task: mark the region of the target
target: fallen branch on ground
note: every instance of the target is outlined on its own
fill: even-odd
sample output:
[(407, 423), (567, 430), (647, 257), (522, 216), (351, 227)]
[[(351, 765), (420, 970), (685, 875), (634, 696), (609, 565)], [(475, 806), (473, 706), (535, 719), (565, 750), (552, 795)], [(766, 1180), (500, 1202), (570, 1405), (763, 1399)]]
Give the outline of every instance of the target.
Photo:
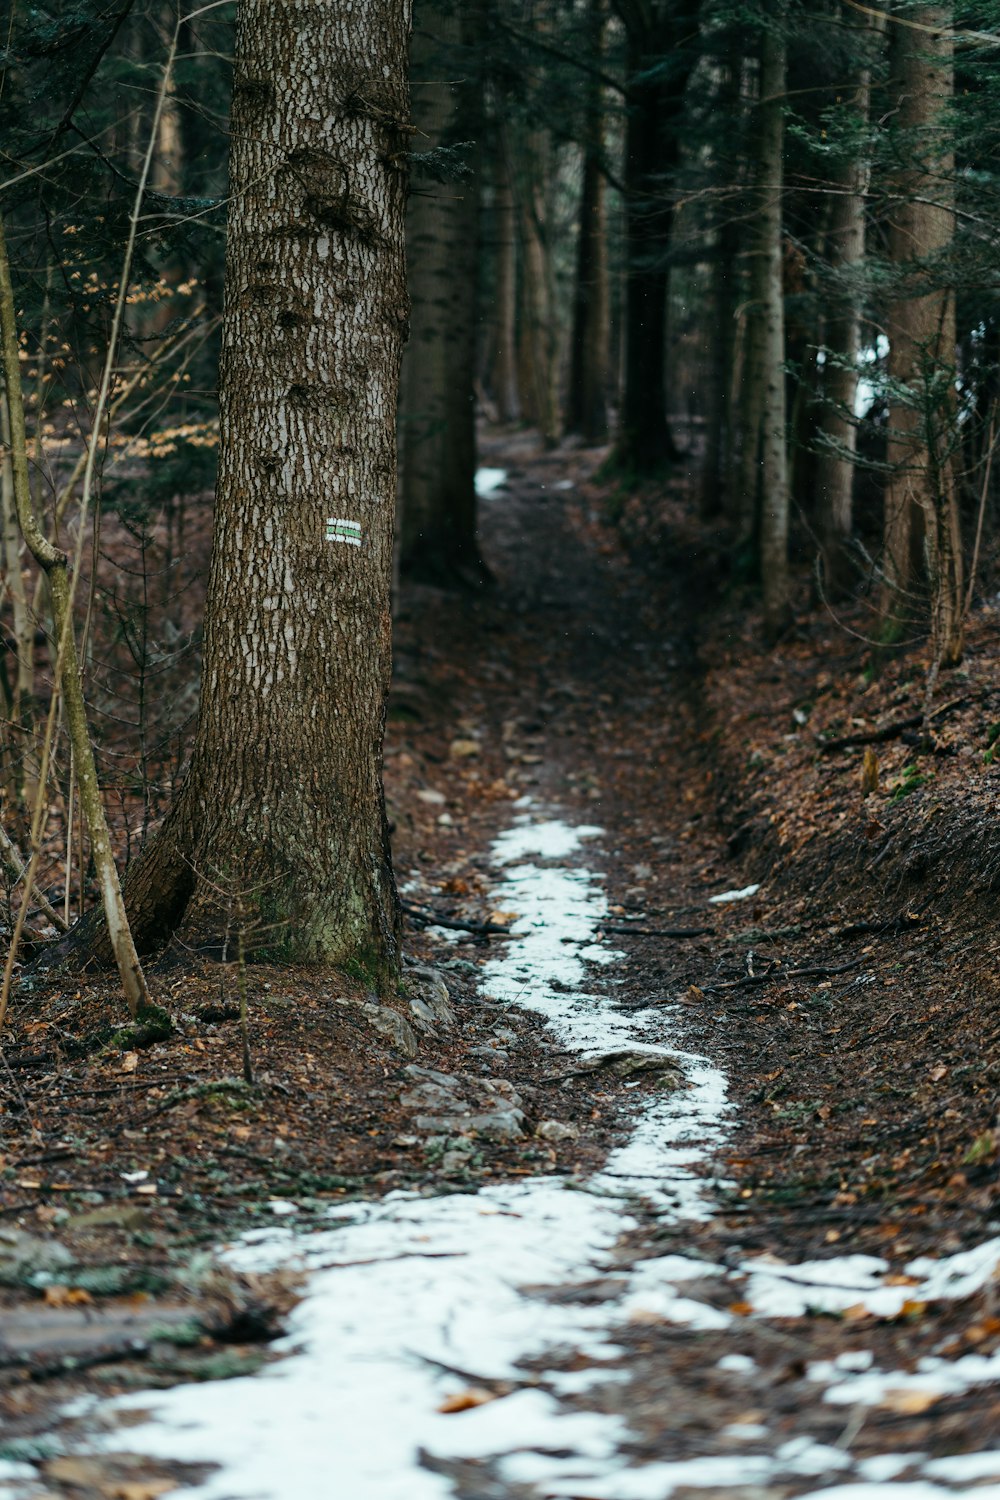
[(470, 922), (444, 917), (427, 908), (422, 908), (407, 902), (401, 902), (402, 908), (405, 914), (413, 920), (420, 922), (427, 926), (439, 926), (449, 930), (463, 931), (482, 936), (507, 936), (511, 933), (509, 926), (499, 924)]
[(711, 935), (715, 929), (706, 928), (649, 929), (626, 924), (620, 925), (613, 925), (600, 923), (600, 931), (607, 934), (647, 937), (658, 937), (674, 939), (683, 939)]
[(849, 972), (858, 967), (858, 960), (846, 964), (827, 966), (819, 965), (802, 967), (794, 969), (772, 968), (763, 973), (745, 976), (737, 980), (721, 981), (716, 983), (706, 982), (699, 987), (706, 993), (765, 984), (778, 981), (810, 977), (827, 977)]
[(919, 727), (925, 723), (929, 724), (945, 714), (970, 702), (975, 695), (967, 693), (940, 706), (925, 717), (924, 712), (918, 712), (884, 726), (880, 729), (855, 733), (828, 740), (817, 737), (817, 744), (821, 754), (829, 754), (845, 748), (881, 743), (897, 737), (909, 729)]

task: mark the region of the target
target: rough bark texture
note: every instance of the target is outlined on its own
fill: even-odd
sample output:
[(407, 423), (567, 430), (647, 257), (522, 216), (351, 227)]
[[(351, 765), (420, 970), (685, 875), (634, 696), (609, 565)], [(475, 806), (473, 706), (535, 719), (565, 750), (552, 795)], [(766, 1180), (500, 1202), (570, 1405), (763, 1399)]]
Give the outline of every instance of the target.
[[(400, 571), (431, 582), (478, 582), (485, 576), (477, 541), (475, 478), (475, 349), (479, 211), (478, 172), (459, 181), (420, 184), (409, 200), (406, 230), (408, 279), (411, 302), (410, 339), (403, 360), (400, 394)], [(474, 76), (477, 7), (460, 9), (446, 0), (418, 0), (411, 59), (417, 150), (426, 151), (475, 138), (480, 93)]]
[[(566, 428), (593, 443), (603, 442), (608, 434), (607, 393), (609, 374), (609, 289), (605, 187), (603, 167), (604, 141), (603, 88), (598, 78), (588, 80), (584, 140), (583, 178), (580, 204)], [(602, 57), (606, 12), (604, 0), (590, 0), (588, 17), (591, 56), (598, 60)]]
[(883, 638), (893, 640), (912, 613), (923, 571), (921, 551), (925, 551), (931, 594), (932, 631), (936, 661), (954, 665), (962, 655), (962, 556), (960, 526), (947, 432), (954, 416), (955, 294), (945, 283), (937, 264), (952, 239), (954, 223), (952, 209), (954, 160), (942, 132), (941, 113), (952, 91), (952, 44), (947, 29), (951, 18), (947, 8), (928, 6), (919, 10), (920, 31), (900, 24), (891, 28), (891, 81), (898, 103), (895, 119), (901, 165), (895, 179), (888, 234), (890, 255), (899, 276), (899, 293), (888, 310), (889, 370), (898, 397), (891, 405), (887, 460), (892, 467), (885, 493)]
[(245, 931), (247, 949), (273, 949), (298, 958), (354, 963), (377, 983), (391, 981), (397, 967), (398, 912), (384, 811), (381, 752), (390, 659), (389, 602), (395, 493), (395, 414), (400, 355), (407, 319), (403, 234), (408, 108), (406, 69), (408, 0), (375, 0), (350, 10), (310, 0), (246, 0), (239, 9), (235, 63), (226, 300), (220, 377), (221, 441), (214, 544), (207, 603), (200, 716), (189, 779), (156, 840), (131, 870), (125, 894), (138, 939), (148, 948), (182, 922), (197, 932)]

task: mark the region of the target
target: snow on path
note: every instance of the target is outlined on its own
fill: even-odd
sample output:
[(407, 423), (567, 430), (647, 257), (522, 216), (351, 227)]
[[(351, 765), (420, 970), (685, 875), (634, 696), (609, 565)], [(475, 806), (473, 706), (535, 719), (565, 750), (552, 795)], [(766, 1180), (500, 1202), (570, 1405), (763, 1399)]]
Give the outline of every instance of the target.
[[(845, 1482), (822, 1491), (828, 1500), (933, 1500), (958, 1492), (945, 1486), (1000, 1476), (1000, 1454), (978, 1454), (927, 1463), (915, 1483), (892, 1483), (907, 1466), (919, 1468), (923, 1456), (889, 1454), (857, 1462), (848, 1453), (801, 1436), (777, 1442), (761, 1424), (731, 1427), (724, 1436), (763, 1444), (764, 1452), (710, 1453), (676, 1462), (632, 1463), (621, 1451), (630, 1434), (622, 1417), (563, 1408), (559, 1398), (626, 1375), (616, 1367), (615, 1329), (632, 1316), (660, 1317), (693, 1330), (725, 1330), (733, 1315), (687, 1294), (692, 1279), (734, 1274), (690, 1256), (666, 1255), (617, 1270), (612, 1255), (639, 1198), (653, 1203), (662, 1222), (705, 1219), (711, 1215), (710, 1185), (698, 1172), (726, 1133), (726, 1079), (709, 1061), (670, 1047), (671, 1007), (625, 1014), (594, 988), (593, 971), (620, 956), (593, 939), (608, 908), (596, 877), (584, 868), (560, 866), (602, 831), (533, 819), (530, 812), (493, 844), (493, 860), (505, 873), (496, 898), (519, 913), (506, 952), (483, 969), (486, 996), (540, 1013), (566, 1048), (586, 1053), (627, 1047), (664, 1053), (687, 1075), (689, 1088), (647, 1096), (629, 1142), (586, 1184), (547, 1177), (427, 1198), (398, 1192), (377, 1203), (344, 1205), (330, 1212), (331, 1228), (306, 1235), (282, 1226), (249, 1234), (227, 1253), (232, 1265), (248, 1270), (297, 1265), (311, 1272), (306, 1295), (292, 1316), (283, 1359), (251, 1377), (90, 1402), (94, 1447), (219, 1465), (201, 1485), (184, 1491), (193, 1500), (328, 1500), (444, 1500), (455, 1492), (446, 1476), (422, 1465), (422, 1458), (490, 1457), (503, 1483), (536, 1485), (538, 1495), (617, 1500), (666, 1500), (678, 1486), (722, 1488), (841, 1477)], [(752, 1260), (740, 1268), (741, 1294), (767, 1317), (899, 1296), (899, 1288), (882, 1285), (889, 1266), (870, 1257), (848, 1257), (796, 1267)], [(864, 1350), (809, 1369), (819, 1399), (861, 1405), (910, 1380), (930, 1389), (965, 1389), (1000, 1379), (1000, 1359), (931, 1360), (911, 1375), (877, 1371)], [(946, 1262), (920, 1262), (912, 1269), (936, 1295), (965, 1295), (990, 1278), (1000, 1257), (1000, 1241)], [(513, 1393), (456, 1415), (439, 1412), (442, 1400), (470, 1383), (510, 1380)], [(598, 1305), (549, 1301), (536, 1289), (584, 1281), (599, 1274), (619, 1292)], [(560, 1351), (585, 1355), (591, 1367), (526, 1378), (523, 1362)], [(1000, 1500), (1000, 1485), (978, 1486), (978, 1500)], [(734, 1354), (722, 1366), (753, 1372), (753, 1362)], [(117, 1419), (148, 1415), (123, 1433)]]

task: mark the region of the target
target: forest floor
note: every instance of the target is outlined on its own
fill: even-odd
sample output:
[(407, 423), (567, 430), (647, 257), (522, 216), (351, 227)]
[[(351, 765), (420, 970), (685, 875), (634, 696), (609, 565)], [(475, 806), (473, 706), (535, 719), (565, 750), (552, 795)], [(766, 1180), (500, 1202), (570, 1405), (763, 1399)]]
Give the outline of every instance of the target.
[[(254, 1371), (300, 1291), (295, 1276), (237, 1274), (211, 1248), (269, 1224), (322, 1225), (331, 1206), (386, 1192), (453, 1193), (543, 1173), (585, 1183), (624, 1136), (653, 1077), (580, 1074), (537, 1015), (484, 1002), (476, 980), (518, 914), (495, 906), (490, 844), (530, 805), (603, 830), (600, 853), (619, 1010), (674, 1006), (678, 1044), (726, 1072), (734, 1108), (713, 1167), (715, 1213), (677, 1227), (642, 1217), (624, 1252), (634, 1260), (682, 1247), (735, 1272), (748, 1258), (798, 1263), (863, 1253), (889, 1262), (881, 1284), (915, 1288), (915, 1296), (878, 1315), (863, 1293), (831, 1314), (760, 1319), (738, 1284), (707, 1293), (738, 1320), (721, 1333), (692, 1332), (663, 1317), (638, 1318), (619, 1334), (629, 1378), (601, 1389), (601, 1410), (628, 1415), (635, 1461), (734, 1448), (729, 1431), (782, 1430), (855, 1456), (974, 1453), (1000, 1432), (1000, 1380), (929, 1394), (902, 1381), (864, 1411), (816, 1401), (808, 1371), (863, 1340), (876, 1365), (913, 1373), (922, 1358), (1000, 1357), (1000, 1286), (990, 1279), (964, 1297), (925, 1295), (916, 1256), (951, 1257), (1000, 1233), (997, 777), (991, 750), (1000, 727), (996, 608), (975, 612), (965, 666), (926, 691), (926, 664), (915, 647), (871, 672), (862, 605), (840, 622), (804, 607), (787, 639), (772, 650), (690, 506), (687, 469), (633, 497), (597, 477), (600, 454), (570, 449), (542, 454), (529, 434), (488, 434), (481, 459), (506, 477), (482, 503), (484, 550), (495, 584), (475, 595), (411, 586), (401, 600), (385, 780), (407, 923), (408, 993), (391, 1012), (347, 977), (166, 954), (149, 979), (175, 1026), (169, 1037), (108, 1026), (111, 984), (26, 981), (0, 1058), (0, 1464), (30, 1462), (32, 1494), (142, 1498), (181, 1480), (177, 1465), (77, 1456), (49, 1443), (55, 1410), (83, 1391), (105, 1394)], [(723, 1478), (708, 1493), (800, 1495), (828, 1474), (808, 1467), (771, 1485)], [(467, 1497), (539, 1494), (458, 1462), (447, 1472)], [(243, 1080), (240, 986), (245, 984), (255, 1083)], [(752, 1379), (718, 1365), (727, 1354), (755, 1361)]]

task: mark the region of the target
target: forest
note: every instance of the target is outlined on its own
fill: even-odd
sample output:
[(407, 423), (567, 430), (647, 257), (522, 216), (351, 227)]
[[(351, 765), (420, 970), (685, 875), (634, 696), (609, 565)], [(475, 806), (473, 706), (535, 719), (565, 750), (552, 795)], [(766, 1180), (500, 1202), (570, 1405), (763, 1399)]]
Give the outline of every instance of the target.
[(208, 0), (9, 0), (0, 55), (0, 1500), (328, 1500), (686, 1500), (690, 1491), (750, 1500), (925, 1500), (1000, 1495), (1000, 841), (1000, 673), (1000, 8), (987, 0)]

